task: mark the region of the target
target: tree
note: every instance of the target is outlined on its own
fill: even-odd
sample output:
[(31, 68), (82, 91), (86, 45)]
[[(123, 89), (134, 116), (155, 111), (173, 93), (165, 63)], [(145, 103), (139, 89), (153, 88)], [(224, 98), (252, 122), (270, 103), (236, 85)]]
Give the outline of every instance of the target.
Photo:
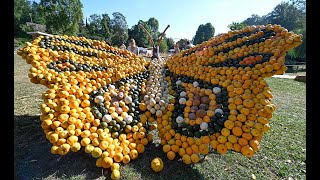
[(290, 3), (298, 9), (302, 11), (304, 13), (306, 13), (306, 0), (289, 0)]
[(187, 43), (188, 39), (181, 39), (178, 41), (179, 47), (180, 50), (185, 49), (186, 41)]
[(111, 25), (110, 23), (111, 28), (111, 32), (112, 34), (111, 38), (112, 44), (120, 46), (121, 44), (126, 42), (128, 38), (128, 26), (126, 21), (125, 16), (124, 16), (119, 12), (115, 12), (111, 15), (113, 15), (113, 19), (111, 21)]
[(145, 27), (148, 32), (150, 32), (150, 28), (147, 24), (147, 23), (141, 20), (139, 20), (137, 24), (133, 26), (132, 27), (130, 30), (129, 38), (128, 40), (132, 38), (135, 39), (136, 45), (142, 47), (146, 47), (150, 45), (150, 43), (148, 37), (146, 33), (143, 29), (139, 27), (139, 24), (141, 24)]
[(296, 32), (294, 33), (301, 34), (303, 35), (302, 42), (303, 40), (302, 44), (297, 47), (293, 49), (295, 53), (296, 57), (300, 57), (305, 58), (306, 56), (306, 30), (305, 28), (303, 29), (296, 30)]
[(196, 32), (196, 34), (193, 40), (194, 45), (195, 44), (199, 44), (210, 39), (210, 38), (214, 36), (215, 30), (211, 23), (206, 23), (205, 25), (201, 24), (198, 28)]
[(85, 24), (83, 19), (82, 18), (78, 24), (79, 28), (79, 33), (83, 34), (86, 33), (87, 33), (86, 25)]
[(104, 14), (102, 14), (101, 27), (102, 25), (101, 33), (109, 42), (111, 39), (111, 20), (108, 14), (106, 13)]
[(256, 14), (252, 14), (251, 17), (248, 18), (241, 23), (249, 26), (256, 25), (261, 25), (266, 24), (265, 16), (262, 16), (262, 17)]
[(148, 18), (150, 19), (146, 22), (150, 29), (150, 33), (154, 41), (158, 41), (156, 40), (158, 39), (160, 34), (159, 31), (159, 24), (158, 20), (153, 17), (150, 17), (152, 18)]
[(160, 43), (159, 47), (159, 51), (162, 52), (168, 52), (168, 46), (166, 41), (165, 38), (163, 38)]
[(304, 15), (304, 13), (293, 5), (288, 2), (282, 2), (273, 9), (273, 11), (267, 14), (266, 17), (267, 22), (271, 24), (278, 24), (284, 27), (290, 31), (294, 30), (295, 29), (299, 29), (304, 27), (303, 19), (305, 18)]
[(41, 0), (39, 4), (39, 8), (43, 13), (46, 20), (46, 26), (49, 33), (57, 34), (76, 35), (79, 29), (79, 23), (81, 20), (83, 16), (82, 11), (83, 6), (80, 0), (67, 0), (69, 1), (61, 0)]
[(227, 26), (229, 27), (227, 28), (230, 28), (230, 30), (239, 30), (245, 27), (246, 25), (242, 23), (233, 22)]
[(45, 25), (46, 24), (46, 20), (43, 13), (42, 14), (41, 9), (38, 3), (34, 2), (33, 2), (31, 6), (31, 12), (32, 22), (39, 24)]
[(26, 26), (26, 22), (30, 22), (31, 20), (29, 14), (30, 12), (31, 14), (31, 8), (30, 1), (24, 0), (14, 0), (14, 36), (17, 37), (26, 37), (28, 36), (24, 30), (23, 26), (24, 27)]
[(89, 19), (89, 23), (88, 30), (91, 35), (100, 35), (99, 31), (100, 33), (102, 28), (101, 20), (102, 22), (101, 17), (101, 16), (97, 14), (94, 14), (90, 15)]
[(167, 45), (169, 49), (173, 49), (175, 44), (173, 38), (166, 38)]

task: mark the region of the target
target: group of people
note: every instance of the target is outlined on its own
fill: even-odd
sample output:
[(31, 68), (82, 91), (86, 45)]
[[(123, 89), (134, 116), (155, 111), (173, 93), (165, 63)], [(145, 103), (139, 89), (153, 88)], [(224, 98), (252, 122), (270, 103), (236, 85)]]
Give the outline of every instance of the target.
[[(188, 49), (194, 46), (190, 41), (191, 40), (187, 40), (185, 45), (184, 49)], [(177, 42), (174, 47), (174, 52), (175, 54), (180, 52), (179, 42)]]
[[(128, 48), (127, 46), (127, 50), (137, 55), (139, 55), (139, 48), (136, 44), (135, 40), (134, 39), (130, 39), (130, 42)], [(188, 49), (194, 46), (189, 40), (187, 40), (185, 45), (184, 49)], [(175, 54), (180, 52), (179, 42), (177, 42), (174, 47), (174, 52)], [(126, 49), (126, 47), (123, 43), (120, 47), (120, 49)]]

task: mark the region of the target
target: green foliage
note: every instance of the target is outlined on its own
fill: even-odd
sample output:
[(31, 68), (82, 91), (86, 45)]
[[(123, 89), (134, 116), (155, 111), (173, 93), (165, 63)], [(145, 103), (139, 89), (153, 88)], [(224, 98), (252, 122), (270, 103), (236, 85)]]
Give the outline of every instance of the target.
[(273, 9), (273, 11), (267, 14), (266, 17), (267, 22), (273, 24), (278, 24), (284, 27), (290, 31), (297, 28), (302, 28), (304, 27), (305, 15), (302, 11), (298, 9), (293, 5), (288, 2), (282, 2)]
[(185, 49), (185, 45), (188, 40), (189, 39), (181, 39), (178, 41), (179, 47), (180, 50)]
[(150, 33), (153, 39), (153, 41), (155, 41), (156, 42), (160, 34), (159, 31), (159, 23), (157, 19), (153, 17), (152, 17), (145, 23), (148, 25), (150, 29)]
[(147, 24), (147, 23), (141, 20), (139, 20), (139, 22), (130, 29), (129, 30), (129, 35), (128, 42), (131, 38), (135, 39), (137, 46), (141, 47), (145, 47), (150, 46), (150, 43), (147, 35), (142, 28), (139, 27), (139, 24), (142, 24), (150, 33), (150, 28)]
[(304, 14), (306, 11), (306, 0), (289, 0), (290, 3), (298, 9), (302, 11)]
[(305, 58), (306, 56), (306, 30), (305, 28), (303, 29), (296, 30), (296, 33), (304, 35), (303, 36), (302, 41), (303, 41), (301, 45), (293, 49), (295, 52), (296, 57), (300, 57)]
[(256, 14), (252, 14), (251, 16), (242, 22), (242, 24), (245, 24), (249, 26), (254, 25), (261, 25), (266, 24), (265, 16), (262, 16), (262, 17)]
[(215, 30), (215, 29), (212, 25), (211, 23), (206, 23), (205, 25), (201, 24), (198, 28), (196, 32), (196, 34), (193, 40), (194, 45), (195, 44), (199, 44), (210, 39), (210, 38), (214, 36)]
[(119, 12), (115, 12), (111, 15), (113, 15), (113, 18), (110, 23), (111, 31), (112, 34), (111, 39), (113, 45), (117, 45), (119, 46), (127, 41), (128, 37), (128, 27), (126, 19), (124, 15), (123, 15)]
[(168, 52), (168, 48), (167, 43), (165, 39), (166, 38), (163, 38), (160, 43), (159, 47), (159, 51), (162, 52)]
[(289, 0), (289, 2), (283, 2), (277, 5), (271, 12), (264, 16), (260, 16), (256, 14), (252, 14), (250, 17), (245, 20), (241, 23), (248, 25), (257, 25), (274, 24), (278, 24), (284, 27), (290, 31), (294, 31), (295, 33), (303, 35), (303, 43), (299, 46), (292, 50), (288, 51), (288, 56), (295, 58), (305, 58), (306, 54), (306, 0)]
[(47, 31), (50, 33), (55, 34), (56, 34), (76, 35), (79, 29), (79, 25), (78, 25), (81, 20), (83, 16), (82, 11), (83, 6), (80, 0), (71, 0), (67, 1), (63, 0), (41, 0), (39, 6), (39, 10), (41, 10), (46, 20)]
[(14, 0), (14, 37), (25, 37), (29, 36), (27, 35), (25, 30), (26, 28), (26, 22), (31, 21), (29, 14), (31, 13), (31, 8), (30, 1), (24, 0)]
[(102, 19), (101, 21), (102, 27), (101, 31), (102, 35), (106, 37), (106, 40), (107, 38), (110, 42), (111, 38), (111, 20), (108, 14), (106, 13), (104, 14), (102, 14)]
[(90, 14), (89, 21), (88, 30), (91, 35), (99, 34), (100, 35), (102, 27), (101, 20), (102, 22), (101, 16), (97, 14), (92, 14), (91, 16)]
[(20, 47), (24, 46), (26, 42), (30, 42), (32, 40), (30, 36), (26, 38), (14, 38), (14, 46), (19, 46)]
[(296, 53), (294, 49), (292, 49), (288, 51), (287, 54), (289, 56), (295, 58), (297, 57)]
[(44, 14), (41, 10), (41, 8), (39, 4), (35, 2), (33, 2), (31, 6), (31, 12), (32, 22), (39, 24), (45, 25), (46, 24), (46, 20), (44, 16)]
[(173, 38), (165, 38), (167, 43), (167, 45), (169, 49), (173, 49), (175, 44)]
[(139, 27), (139, 24), (142, 24), (149, 33), (150, 33), (151, 37), (155, 44), (156, 46), (159, 37), (160, 35), (159, 28), (159, 24), (158, 20), (153, 17), (152, 17), (145, 21), (139, 20), (139, 22), (135, 25), (134, 25), (127, 31), (129, 31), (129, 35), (128, 42), (131, 38), (135, 39), (137, 45), (140, 46), (145, 47), (152, 46), (152, 45), (148, 36), (144, 30)]
[(230, 30), (239, 30), (245, 27), (246, 25), (243, 23), (232, 22), (232, 23), (228, 25), (228, 28), (230, 28)]

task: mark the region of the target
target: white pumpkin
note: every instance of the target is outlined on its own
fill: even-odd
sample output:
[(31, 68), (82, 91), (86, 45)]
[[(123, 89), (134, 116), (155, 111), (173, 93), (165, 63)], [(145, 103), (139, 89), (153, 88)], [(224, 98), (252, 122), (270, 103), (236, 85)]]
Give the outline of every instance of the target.
[(218, 109), (215, 110), (215, 113), (219, 112), (219, 113), (223, 114), (223, 110), (218, 108)]
[(158, 102), (160, 101), (160, 97), (156, 96), (158, 97), (155, 97), (155, 101)]
[(179, 100), (179, 104), (185, 104), (186, 103), (186, 99), (184, 98), (180, 98)]
[(155, 108), (151, 108), (150, 111), (151, 114), (155, 114), (156, 113), (156, 109)]
[(165, 111), (166, 107), (165, 106), (161, 106), (160, 110), (163, 111)]
[(109, 85), (109, 90), (114, 90), (115, 88), (115, 86), (113, 85)]
[(152, 108), (152, 107), (149, 103), (146, 107), (148, 111), (149, 109), (149, 112)]
[(127, 124), (129, 124), (133, 121), (133, 117), (130, 115), (129, 115), (124, 118), (126, 119), (124, 119)]
[(154, 99), (150, 99), (150, 103), (148, 103), (152, 106), (153, 106), (157, 103), (156, 102)]
[(151, 94), (150, 97), (151, 98), (155, 98), (155, 94)]
[(186, 96), (186, 92), (184, 91), (183, 90), (180, 94), (180, 97), (185, 97)]
[(200, 125), (200, 129), (203, 130), (209, 129), (208, 128), (208, 123), (206, 122), (202, 122)]
[(107, 114), (108, 115), (104, 115), (102, 118), (102, 121), (108, 123), (112, 120), (112, 119), (111, 115)]
[(159, 103), (160, 106), (164, 106), (165, 105), (165, 101), (164, 100), (160, 100)]
[(158, 104), (155, 104), (154, 108), (157, 110), (158, 110), (162, 107)]
[(126, 104), (131, 104), (132, 102), (132, 98), (129, 96), (128, 96), (124, 99)]
[(182, 124), (180, 123), (184, 122), (184, 118), (180, 116), (179, 115), (176, 119), (176, 121), (178, 124)]
[(104, 97), (102, 96), (96, 96), (94, 100), (95, 102), (95, 103), (99, 104), (103, 102), (104, 102)]
[(199, 85), (200, 84), (196, 81), (194, 81), (193, 84), (194, 87), (198, 87)]
[(177, 82), (176, 80), (176, 85), (181, 85), (182, 83), (181, 79), (180, 81), (179, 79)]
[(148, 95), (145, 95), (144, 97), (144, 101), (148, 101), (150, 99)]
[(163, 113), (161, 110), (157, 110), (156, 113), (156, 115), (157, 117), (161, 117)]
[(213, 93), (217, 94), (221, 92), (221, 88), (217, 87), (214, 87), (213, 89)]

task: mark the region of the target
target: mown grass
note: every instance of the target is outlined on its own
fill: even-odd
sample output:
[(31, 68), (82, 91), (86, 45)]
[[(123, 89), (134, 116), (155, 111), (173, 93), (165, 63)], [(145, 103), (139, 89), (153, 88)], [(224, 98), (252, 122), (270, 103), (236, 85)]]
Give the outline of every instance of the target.
[[(271, 87), (277, 108), (270, 122), (271, 130), (264, 136), (260, 150), (253, 157), (249, 159), (237, 153), (229, 152), (225, 155), (213, 154), (208, 155), (204, 161), (195, 165), (186, 166), (178, 159), (171, 161), (167, 160), (166, 156), (162, 151), (158, 140), (147, 146), (144, 154), (140, 155), (138, 159), (131, 162), (127, 165), (121, 166), (121, 179), (252, 179), (253, 174), (258, 179), (287, 179), (290, 177), (294, 179), (306, 179), (306, 111), (306, 84), (289, 79), (268, 78), (267, 81)], [(50, 153), (50, 143), (46, 140), (39, 121), (41, 98), (41, 94), (46, 89), (40, 85), (35, 85), (30, 82), (27, 75), (30, 67), (19, 57), (15, 55), (14, 63), (15, 67), (14, 72), (14, 78), (15, 82), (14, 91), (14, 120), (15, 126), (14, 133), (15, 137), (14, 142), (15, 147), (14, 158), (14, 171), (17, 179), (110, 179), (110, 171), (103, 171), (95, 166), (95, 159), (84, 153), (71, 153), (62, 157)], [(159, 173), (155, 173), (151, 170), (150, 165), (151, 160), (156, 157), (161, 157), (165, 165), (163, 171)]]

